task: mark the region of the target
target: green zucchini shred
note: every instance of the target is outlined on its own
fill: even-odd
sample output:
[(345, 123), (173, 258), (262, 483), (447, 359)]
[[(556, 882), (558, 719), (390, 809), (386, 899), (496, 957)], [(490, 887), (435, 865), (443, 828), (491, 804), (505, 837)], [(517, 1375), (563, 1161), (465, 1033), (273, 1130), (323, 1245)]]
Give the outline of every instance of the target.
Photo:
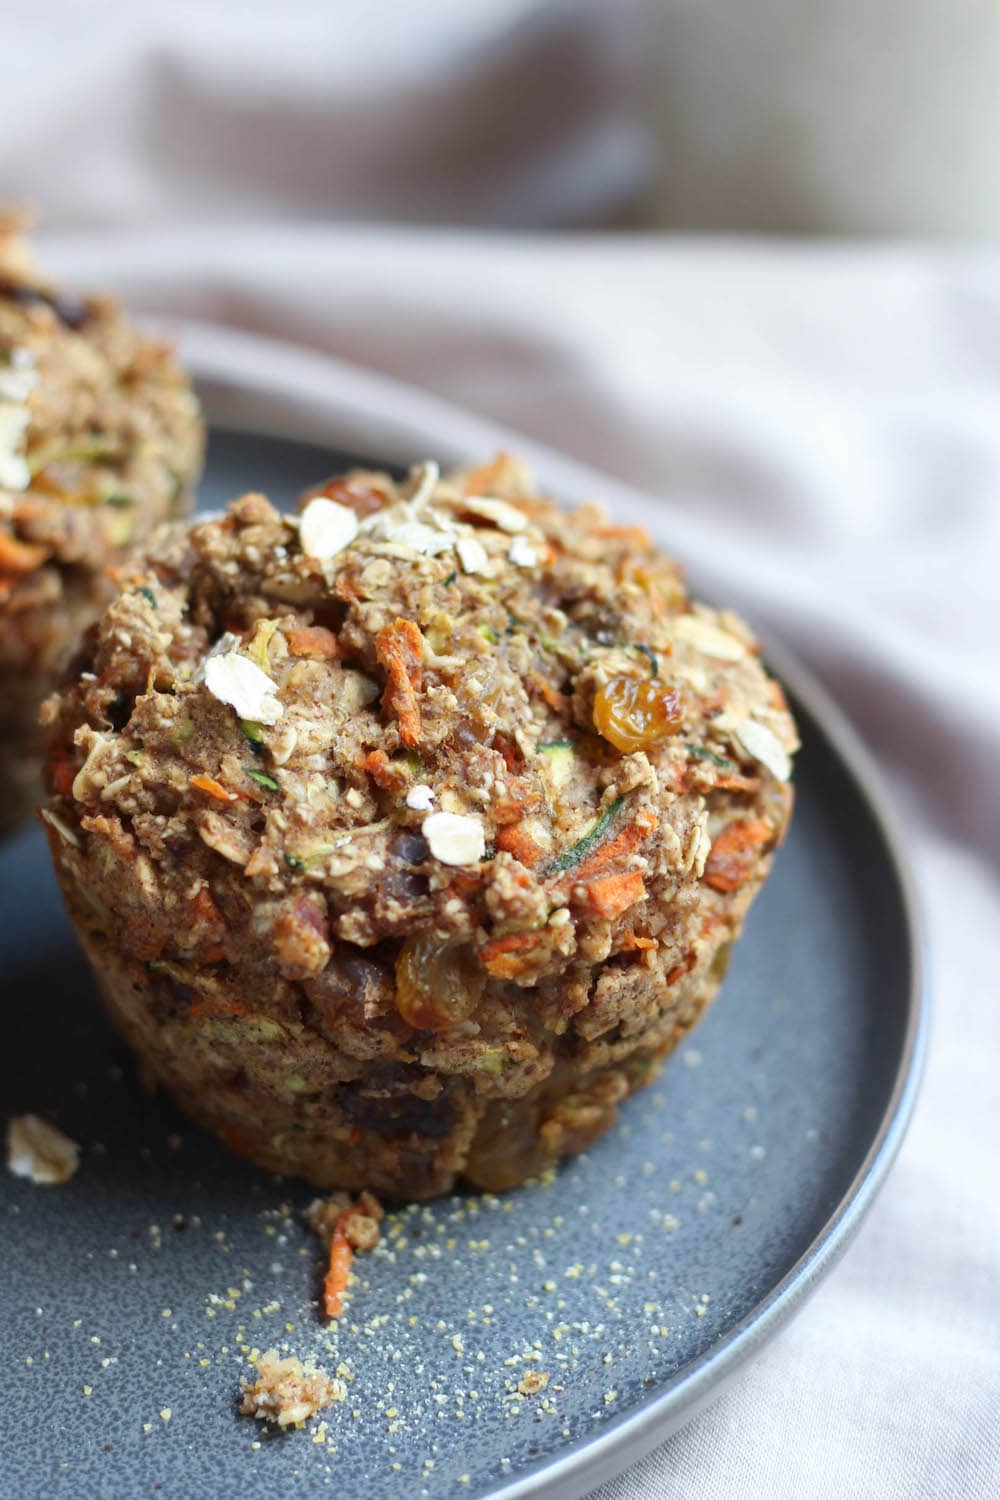
[(245, 768), (245, 774), (258, 784), (267, 789), (273, 791), (280, 791), (279, 783), (273, 778), (265, 773), (252, 768)]
[(695, 759), (709, 760), (719, 769), (729, 771), (735, 769), (735, 764), (732, 760), (719, 755), (707, 748), (686, 744), (685, 748)]
[(639, 652), (647, 658), (650, 664), (650, 674), (653, 679), (659, 678), (659, 659), (657, 655), (649, 646), (639, 643), (633, 643), (626, 647), (627, 650)]
[(598, 818), (589, 831), (554, 860), (543, 872), (545, 876), (566, 871), (579, 863), (600, 844), (625, 801), (625, 797), (618, 797)]

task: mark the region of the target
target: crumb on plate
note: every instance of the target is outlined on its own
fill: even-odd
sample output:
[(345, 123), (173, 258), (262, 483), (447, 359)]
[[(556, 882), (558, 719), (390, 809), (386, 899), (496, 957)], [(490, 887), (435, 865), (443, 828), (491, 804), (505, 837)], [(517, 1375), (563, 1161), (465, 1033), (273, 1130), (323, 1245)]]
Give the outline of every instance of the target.
[(8, 1122), (7, 1139), (7, 1167), (14, 1175), (41, 1185), (61, 1184), (67, 1182), (77, 1171), (79, 1163), (79, 1146), (62, 1132), (38, 1115), (26, 1114), (12, 1117)]
[(283, 1429), (289, 1426), (298, 1426), (338, 1399), (338, 1384), (320, 1371), (293, 1356), (282, 1358), (273, 1347), (260, 1354), (255, 1362), (256, 1380), (241, 1382), (243, 1393), (240, 1408), (242, 1414), (273, 1423)]

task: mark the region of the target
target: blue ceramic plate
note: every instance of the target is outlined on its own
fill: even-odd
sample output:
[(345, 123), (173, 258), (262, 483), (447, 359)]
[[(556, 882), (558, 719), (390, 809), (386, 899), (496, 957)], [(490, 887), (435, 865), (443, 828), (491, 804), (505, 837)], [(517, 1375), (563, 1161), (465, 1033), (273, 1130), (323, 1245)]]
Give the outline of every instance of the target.
[[(909, 883), (866, 758), (842, 720), (800, 670), (777, 653), (771, 660), (790, 688), (803, 734), (793, 826), (712, 1011), (651, 1088), (624, 1106), (620, 1128), (547, 1181), (499, 1198), (454, 1197), (392, 1215), (381, 1247), (361, 1260), (346, 1316), (332, 1335), (317, 1319), (318, 1245), (300, 1221), (309, 1189), (269, 1177), (233, 1156), (141, 1086), (102, 1014), (62, 909), (40, 833), (29, 829), (0, 850), (0, 904), (5, 1044), (0, 1055), (5, 1110), (46, 1114), (84, 1147), (79, 1174), (65, 1187), (36, 1187), (3, 1174), (4, 1264), (0, 1295), (8, 1373), (0, 1421), (0, 1490), (7, 1496), (269, 1496), (302, 1492), (365, 1497), (580, 1495), (674, 1430), (783, 1322), (837, 1259), (888, 1170), (912, 1104), (924, 1034)], [(247, 1350), (274, 1344), (313, 1358), (332, 1375), (340, 1365), (346, 1400), (325, 1413), (325, 1425), (275, 1437), (235, 1411)], [(344, 455), (299, 442), (215, 431), (203, 504), (216, 505), (249, 487), (283, 500), (341, 464)]]

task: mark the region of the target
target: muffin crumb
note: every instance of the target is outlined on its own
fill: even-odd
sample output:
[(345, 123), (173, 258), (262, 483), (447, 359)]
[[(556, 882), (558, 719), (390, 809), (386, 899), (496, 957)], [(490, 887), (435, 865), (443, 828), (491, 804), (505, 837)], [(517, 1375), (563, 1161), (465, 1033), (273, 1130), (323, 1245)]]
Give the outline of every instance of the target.
[(274, 1347), (259, 1355), (255, 1362), (257, 1377), (254, 1381), (241, 1381), (242, 1395), (239, 1413), (273, 1423), (282, 1429), (292, 1426), (301, 1426), (322, 1409), (345, 1397), (342, 1385), (310, 1365), (305, 1365), (295, 1356), (281, 1357)]
[(7, 1164), (11, 1174), (40, 1185), (62, 1184), (70, 1180), (79, 1167), (79, 1145), (37, 1114), (26, 1114), (9, 1119), (7, 1135)]

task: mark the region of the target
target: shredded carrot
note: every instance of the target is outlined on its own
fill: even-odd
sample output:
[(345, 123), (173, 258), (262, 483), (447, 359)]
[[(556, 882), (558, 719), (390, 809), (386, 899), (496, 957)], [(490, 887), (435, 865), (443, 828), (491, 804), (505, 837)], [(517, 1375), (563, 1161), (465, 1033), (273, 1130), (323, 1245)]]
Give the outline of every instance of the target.
[(492, 746), (501, 756), (508, 771), (516, 771), (523, 767), (524, 757), (520, 747), (514, 739), (503, 732), (499, 732), (494, 737)]
[(725, 707), (729, 700), (729, 688), (721, 687), (712, 693), (698, 700), (700, 710), (703, 715), (708, 716), (713, 715)]
[(190, 784), (198, 790), (203, 792), (221, 802), (229, 803), (237, 800), (237, 794), (227, 790), (217, 779), (202, 773), (198, 773), (190, 777)]
[(628, 932), (621, 941), (621, 949), (628, 951), (644, 951), (656, 949), (658, 945), (655, 939)]
[(756, 790), (759, 785), (759, 778), (749, 777), (736, 773), (719, 778), (713, 785), (713, 790), (728, 790), (740, 792), (750, 792)]
[(337, 576), (334, 585), (334, 592), (338, 598), (347, 602), (356, 602), (361, 596), (357, 581), (353, 576), (347, 573), (342, 573)]
[(617, 835), (599, 847), (579, 865), (567, 873), (574, 882), (583, 882), (602, 871), (617, 860), (635, 851), (657, 826), (658, 818), (650, 809), (643, 808), (637, 813), (636, 818)]
[(253, 1149), (245, 1137), (233, 1126), (224, 1124), (218, 1127), (220, 1135), (225, 1143), (231, 1150), (240, 1155), (249, 1157), (253, 1156)]
[(411, 778), (410, 768), (391, 759), (383, 749), (376, 749), (360, 757), (360, 766), (383, 791), (399, 793), (409, 782)]
[(292, 629), (286, 636), (289, 651), (293, 656), (329, 660), (335, 659), (338, 654), (338, 642), (332, 631), (322, 626), (303, 626)]
[(503, 934), (489, 941), (479, 949), (479, 958), (492, 977), (504, 979), (517, 977), (525, 969), (525, 954), (537, 947), (539, 934), (532, 931), (526, 931)]
[(496, 835), (496, 846), (510, 853), (524, 865), (531, 867), (538, 862), (543, 851), (521, 821), (500, 827)]
[(695, 954), (693, 950), (675, 966), (669, 972), (666, 977), (666, 981), (667, 985), (673, 985), (688, 973), (694, 965), (695, 959)]
[(725, 893), (737, 890), (750, 878), (756, 865), (759, 852), (773, 842), (774, 831), (770, 824), (758, 819), (736, 820), (721, 831), (713, 843), (706, 862), (703, 880), (714, 890)]
[[(626, 555), (620, 561), (616, 570), (619, 581), (631, 582), (644, 593), (654, 618), (661, 619), (665, 612), (665, 603), (655, 575), (646, 563), (636, 560), (632, 555)], [(669, 654), (665, 647), (660, 646), (657, 651), (661, 654)]]
[(634, 871), (620, 874), (610, 874), (590, 881), (587, 888), (587, 902), (597, 914), (605, 919), (612, 920), (640, 900), (646, 894), (642, 874)]
[(534, 689), (543, 699), (549, 707), (562, 716), (568, 715), (570, 708), (570, 699), (564, 694), (558, 690), (537, 670), (530, 670), (526, 675), (526, 680), (529, 687)]
[(15, 575), (25, 574), (34, 571), (49, 555), (48, 549), (42, 546), (21, 541), (4, 530), (0, 530), (0, 573)]
[(383, 749), (379, 748), (359, 757), (360, 764), (378, 783), (389, 763), (388, 753)]
[(344, 1220), (350, 1209), (339, 1215), (331, 1240), (328, 1270), (324, 1278), (323, 1297), (325, 1315), (332, 1320), (338, 1318), (342, 1310), (342, 1296), (347, 1285), (353, 1256), (353, 1252), (345, 1231)]
[(194, 920), (206, 925), (217, 926), (222, 925), (222, 916), (210, 892), (207, 887), (201, 885), (191, 901), (191, 909)]
[(198, 953), (198, 961), (202, 964), (218, 963), (225, 955), (224, 935), (225, 929), (223, 917), (210, 893), (206, 887), (201, 887), (192, 899), (190, 904), (192, 927), (203, 929), (204, 935), (199, 942)]
[(194, 1002), (190, 1005), (187, 1014), (190, 1019), (197, 1019), (203, 1016), (226, 1018), (238, 1018), (248, 1014), (248, 1007), (243, 1003), (231, 998), (213, 997), (205, 997)]
[(74, 764), (67, 755), (59, 753), (50, 763), (50, 777), (53, 790), (59, 795), (70, 795), (76, 772)]
[(383, 708), (397, 720), (401, 742), (410, 748), (420, 742), (422, 724), (418, 696), (422, 683), (422, 659), (423, 637), (415, 622), (401, 618), (379, 630), (376, 640), (376, 657), (388, 675), (383, 696)]
[(123, 945), (130, 956), (146, 963), (158, 958), (162, 952), (166, 942), (166, 934), (148, 919), (135, 917), (125, 922), (122, 938)]
[(494, 802), (491, 806), (491, 819), (498, 825), (521, 823), (526, 815), (538, 808), (542, 801), (543, 795), (539, 782), (529, 777), (513, 777), (507, 783), (507, 794)]
[(640, 548), (650, 548), (652, 544), (650, 534), (646, 528), (639, 526), (617, 525), (608, 525), (597, 529), (595, 533), (598, 537), (623, 541)]
[(511, 466), (512, 461), (509, 455), (500, 451), (494, 458), (460, 476), (459, 485), (463, 495), (489, 494), (496, 493), (502, 489), (504, 478)]

